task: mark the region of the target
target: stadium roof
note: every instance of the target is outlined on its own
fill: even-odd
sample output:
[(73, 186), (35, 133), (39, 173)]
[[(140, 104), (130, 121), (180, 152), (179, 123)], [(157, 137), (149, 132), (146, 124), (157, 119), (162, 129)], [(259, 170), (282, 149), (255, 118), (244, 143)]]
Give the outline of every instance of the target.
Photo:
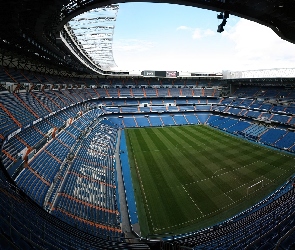
[(91, 10), (81, 14), (75, 17), (66, 24), (66, 28), (73, 36), (76, 41), (77, 45), (89, 56), (91, 61), (100, 68), (104, 70), (110, 70), (111, 68), (116, 66), (113, 56), (112, 46), (114, 29), (115, 27), (116, 18), (119, 7), (119, 5), (108, 5), (108, 6)]
[(266, 79), (275, 78), (294, 78), (295, 76), (295, 68), (281, 68), (279, 69), (264, 69), (258, 70), (238, 71), (224, 71), (223, 74), (223, 78), (226, 79), (247, 79), (258, 78), (256, 79), (262, 78)]
[[(26, 69), (50, 72), (54, 70), (59, 71), (91, 73), (92, 71), (73, 56), (60, 40), (59, 35), (66, 23), (76, 16), (86, 11), (115, 3), (119, 3), (124, 1), (74, 0), (22, 0), (6, 1), (2, 0), (0, 3), (0, 19), (2, 24), (0, 28), (0, 43), (1, 65)], [(231, 14), (251, 20), (267, 26), (271, 28), (282, 38), (295, 44), (295, 6), (293, 0), (188, 0), (184, 1), (180, 0), (168, 0), (165, 2), (170, 3), (198, 7), (222, 12), (227, 11)], [(162, 1), (152, 0), (151, 2), (164, 2)], [(83, 58), (87, 63), (89, 63), (89, 59)], [(132, 0), (128, 2), (140, 2)]]

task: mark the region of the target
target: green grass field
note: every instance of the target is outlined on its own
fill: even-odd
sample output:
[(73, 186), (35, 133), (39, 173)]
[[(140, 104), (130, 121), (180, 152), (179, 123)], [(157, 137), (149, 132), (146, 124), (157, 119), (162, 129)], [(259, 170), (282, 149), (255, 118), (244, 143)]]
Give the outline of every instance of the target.
[(135, 191), (140, 226), (143, 236), (168, 233), (175, 234), (196, 230), (206, 226), (212, 225), (240, 212), (264, 197), (283, 183), (295, 172), (295, 157), (289, 154), (285, 154), (280, 151), (271, 149), (227, 134), (207, 126), (198, 125), (188, 126), (155, 128), (125, 129), (130, 163)]

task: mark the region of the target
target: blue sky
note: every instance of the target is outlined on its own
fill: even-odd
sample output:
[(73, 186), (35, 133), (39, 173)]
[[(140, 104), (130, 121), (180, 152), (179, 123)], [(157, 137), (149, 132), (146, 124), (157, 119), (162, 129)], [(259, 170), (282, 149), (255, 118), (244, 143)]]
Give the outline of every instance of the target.
[(144, 70), (171, 70), (197, 72), (220, 72), (224, 70), (240, 70), (282, 68), (291, 68), (295, 66), (295, 45), (282, 40), (269, 28), (253, 22), (230, 15), (223, 33), (217, 33), (217, 26), (222, 22), (216, 18), (217, 12), (192, 7), (168, 4), (144, 3), (122, 3), (118, 12), (113, 43), (113, 55), (119, 70), (139, 71)]

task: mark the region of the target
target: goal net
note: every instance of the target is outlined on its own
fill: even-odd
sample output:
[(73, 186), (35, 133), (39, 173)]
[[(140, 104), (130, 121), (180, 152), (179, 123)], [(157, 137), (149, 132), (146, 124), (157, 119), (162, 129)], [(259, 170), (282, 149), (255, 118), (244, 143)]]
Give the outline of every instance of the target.
[(263, 185), (263, 180), (261, 180), (248, 187), (247, 188), (247, 196), (250, 194), (255, 192), (262, 188), (263, 188), (264, 184)]

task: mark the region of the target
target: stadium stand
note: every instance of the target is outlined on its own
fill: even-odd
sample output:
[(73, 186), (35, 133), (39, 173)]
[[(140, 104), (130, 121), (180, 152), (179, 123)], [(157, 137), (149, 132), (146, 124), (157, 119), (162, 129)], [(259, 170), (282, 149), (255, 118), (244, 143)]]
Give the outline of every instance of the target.
[(176, 125), (184, 125), (188, 124), (188, 122), (184, 115), (183, 114), (179, 115), (175, 114), (173, 117)]
[(251, 126), (242, 131), (242, 132), (244, 135), (254, 139), (256, 139), (261, 135), (267, 130), (267, 127), (266, 127), (262, 125), (254, 124), (251, 125)]
[(243, 121), (239, 120), (239, 121), (230, 127), (229, 127), (227, 131), (234, 134), (238, 132), (244, 131), (246, 129), (250, 126), (250, 123), (248, 122)]
[[(27, 203), (23, 203), (23, 209), (28, 212), (37, 208), (30, 208), (36, 204), (48, 211), (38, 211), (42, 214), (48, 212), (56, 217), (57, 223), (66, 223), (73, 234), (81, 230), (85, 232), (79, 245), (83, 248), (91, 245), (86, 237), (98, 237), (93, 242), (108, 245), (110, 239), (127, 248), (129, 244), (124, 242), (124, 235), (120, 228), (120, 207), (118, 203), (117, 180), (113, 156), (118, 128), (156, 126), (172, 126), (190, 124), (206, 124), (231, 133), (291, 152), (294, 151), (295, 133), (286, 129), (293, 124), (291, 117), (278, 113), (279, 109), (271, 110), (260, 104), (252, 110), (253, 100), (240, 99), (234, 102), (234, 107), (230, 106), (233, 102), (233, 98), (223, 98), (219, 106), (218, 99), (205, 106), (209, 101), (204, 99), (197, 100), (196, 109), (190, 110), (196, 102), (190, 99), (177, 99), (165, 100), (160, 97), (151, 101), (130, 99), (122, 101), (116, 99), (118, 91), (97, 89), (97, 94), (114, 97), (113, 101), (94, 99), (84, 90), (74, 90), (68, 91), (46, 91), (46, 95), (38, 91), (34, 94), (40, 102), (29, 93), (23, 92), (19, 95), (20, 101), (14, 95), (3, 93), (6, 98), (1, 98), (1, 103), (8, 111), (2, 108), (2, 114), (13, 129), (6, 130), (6, 122), (1, 129), (3, 137), (1, 155), (4, 166), (18, 187), (16, 197), (24, 191), (29, 197)], [(175, 244), (194, 247), (194, 249), (213, 248), (226, 248), (239, 249), (249, 245), (258, 246), (258, 239), (261, 245), (274, 246), (279, 238), (281, 246), (289, 246), (290, 242), (277, 236), (286, 234), (293, 220), (287, 221), (288, 215), (292, 216), (289, 203), (293, 201), (293, 190), (288, 183), (284, 190), (276, 194), (276, 199), (271, 198), (233, 218), (212, 228), (177, 236), (172, 240)], [(121, 140), (121, 157), (124, 183), (126, 192), (130, 223), (134, 224), (138, 222), (131, 179), (127, 164), (126, 146), (123, 132)], [(4, 236), (19, 244), (44, 244), (50, 246), (50, 237), (42, 238), (40, 243), (31, 243), (25, 233), (9, 229), (13, 224), (2, 218), (11, 233)], [(280, 214), (280, 222), (285, 226), (278, 230), (272, 223), (267, 222), (267, 218)], [(73, 244), (72, 235), (64, 242), (57, 240), (57, 246), (65, 246), (62, 244)], [(141, 110), (144, 114), (138, 114), (139, 104), (148, 103), (153, 105)], [(279, 121), (283, 128), (271, 127), (263, 121), (268, 121), (275, 126), (274, 121)], [(163, 248), (170, 247), (171, 240), (169, 237), (161, 242)], [(254, 232), (246, 236), (234, 229), (239, 226), (241, 230)], [(1, 195), (5, 198), (8, 193), (15, 192), (6, 187)], [(142, 89), (136, 89), (135, 96), (143, 96)], [(30, 114), (25, 119), (20, 115), (21, 111)], [(284, 204), (285, 210), (279, 210), (278, 204)], [(96, 107), (103, 102), (105, 106), (102, 110)], [(273, 241), (268, 241), (266, 234), (270, 234)], [(165, 107), (170, 103), (176, 104), (176, 106)], [(24, 221), (23, 214), (17, 214), (20, 218)], [(28, 107), (36, 105), (31, 111)], [(170, 90), (170, 94), (178, 92)], [(139, 248), (148, 247), (143, 244)], [(66, 235), (72, 234), (62, 231)]]
[(274, 128), (270, 128), (268, 131), (261, 136), (260, 141), (266, 144), (271, 145), (272, 145), (282, 137), (286, 134), (286, 131), (281, 129)]
[(197, 118), (195, 114), (186, 114), (184, 115), (186, 119), (188, 122), (188, 124), (199, 124), (200, 122), (198, 118)]
[[(152, 240), (129, 235), (121, 229), (122, 218), (118, 195), (118, 178), (115, 146), (122, 129), (121, 156), (124, 184), (127, 196), (128, 216), (132, 225), (138, 222), (125, 140), (124, 128), (151, 126), (173, 126), (189, 124), (203, 124), (269, 146), (290, 154), (295, 153), (295, 102), (294, 81), (286, 69), (286, 77), (274, 77), (268, 73), (263, 79), (251, 78), (235, 80), (216, 78), (210, 74), (172, 78), (131, 76), (126, 72), (110, 72), (93, 65), (81, 49), (75, 46), (70, 48), (61, 41), (68, 40), (70, 46), (77, 42), (66, 37), (65, 23), (78, 14), (103, 4), (110, 8), (113, 1), (83, 0), (65, 0), (59, 1), (27, 0), (23, 1), (1, 1), (0, 8), (1, 27), (0, 32), (0, 149), (0, 249), (188, 249), (295, 249), (294, 182), (292, 178), (267, 197), (252, 207), (225, 221), (209, 227), (179, 235), (164, 235)], [(272, 28), (281, 38), (294, 43), (294, 1), (266, 0), (247, 1), (199, 0), (177, 3), (230, 13), (249, 18)], [(149, 106), (138, 106), (147, 102)], [(202, 58), (196, 58), (200, 63)]]
[(78, 150), (73, 160), (67, 169), (67, 174), (63, 177), (64, 181), (60, 186), (58, 194), (50, 194), (57, 198), (50, 207), (50, 211), (59, 218), (73, 225), (81, 222), (83, 228), (87, 228), (87, 232), (101, 237), (105, 236), (113, 238), (121, 237), (121, 231), (119, 228), (119, 211), (117, 210), (116, 189), (114, 177), (114, 165), (113, 154), (116, 138), (116, 129), (108, 125), (103, 121), (93, 126), (91, 132), (83, 138)]
[(164, 126), (170, 126), (175, 125), (175, 122), (172, 116), (170, 115), (162, 115), (160, 119), (163, 121)]
[(149, 119), (151, 126), (163, 126), (163, 123), (160, 117), (161, 116), (157, 116), (151, 115), (150, 114)]
[(150, 124), (147, 117), (143, 116), (139, 116), (141, 115), (137, 116), (136, 115), (136, 119), (135, 117), (137, 123), (139, 127), (146, 127), (150, 126)]
[(276, 142), (275, 143), (274, 145), (282, 149), (288, 149), (294, 145), (295, 141), (295, 133), (293, 132), (288, 132), (288, 134), (284, 134), (286, 135), (281, 138), (281, 139)]
[(197, 113), (197, 117), (201, 124), (206, 124), (206, 123), (210, 116), (210, 113), (203, 112), (201, 113)]

